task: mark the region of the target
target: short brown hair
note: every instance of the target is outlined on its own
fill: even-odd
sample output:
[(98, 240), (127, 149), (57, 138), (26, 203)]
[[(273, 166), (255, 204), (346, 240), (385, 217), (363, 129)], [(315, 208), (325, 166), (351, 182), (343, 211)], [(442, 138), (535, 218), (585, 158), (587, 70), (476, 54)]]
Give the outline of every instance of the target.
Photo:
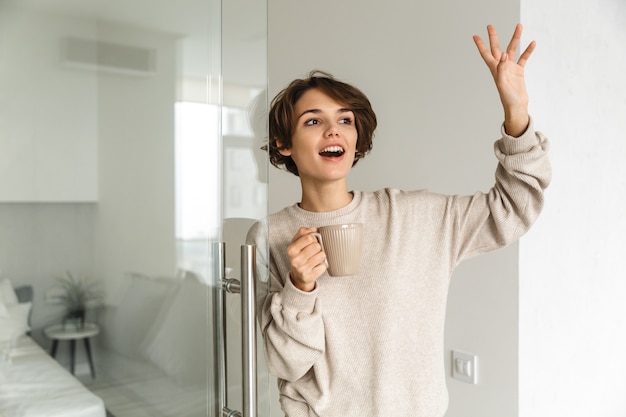
[[(304, 93), (310, 89), (318, 89), (340, 104), (345, 106), (354, 113), (357, 138), (356, 153), (353, 166), (372, 149), (374, 132), (377, 125), (377, 120), (368, 98), (358, 89), (353, 86), (335, 79), (331, 74), (317, 70), (310, 72), (307, 78), (294, 80), (284, 89), (275, 96), (271, 103), (269, 114), (269, 153), (270, 161), (275, 167), (283, 168), (299, 177), (298, 169), (291, 156), (280, 155), (280, 150), (290, 149), (292, 145), (292, 136), (295, 129), (295, 107), (297, 102)], [(281, 147), (276, 143), (281, 140)]]

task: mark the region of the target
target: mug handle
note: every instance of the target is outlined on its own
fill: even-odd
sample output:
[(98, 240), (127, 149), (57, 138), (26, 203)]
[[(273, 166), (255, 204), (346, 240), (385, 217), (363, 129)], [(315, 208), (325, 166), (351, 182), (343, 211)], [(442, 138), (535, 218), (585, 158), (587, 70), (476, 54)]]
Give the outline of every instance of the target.
[[(316, 232), (312, 232), (311, 234), (317, 239), (320, 245), (323, 252), (325, 252), (323, 241), (321, 234)], [(324, 260), (327, 271), (329, 268), (329, 264), (327, 258)]]

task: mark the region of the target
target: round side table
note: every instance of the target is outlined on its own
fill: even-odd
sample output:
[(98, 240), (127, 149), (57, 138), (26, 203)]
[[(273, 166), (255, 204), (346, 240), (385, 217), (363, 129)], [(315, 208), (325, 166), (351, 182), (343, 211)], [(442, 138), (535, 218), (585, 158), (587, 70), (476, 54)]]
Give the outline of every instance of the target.
[(68, 328), (62, 324), (53, 325), (48, 327), (43, 331), (45, 335), (52, 340), (52, 345), (50, 354), (54, 358), (56, 354), (57, 347), (60, 340), (68, 340), (70, 343), (70, 359), (71, 373), (74, 374), (75, 362), (75, 345), (77, 340), (83, 339), (85, 348), (89, 362), (92, 378), (95, 378), (95, 372), (89, 339), (99, 334), (100, 330), (96, 324), (92, 323), (85, 323), (83, 327), (79, 328)]

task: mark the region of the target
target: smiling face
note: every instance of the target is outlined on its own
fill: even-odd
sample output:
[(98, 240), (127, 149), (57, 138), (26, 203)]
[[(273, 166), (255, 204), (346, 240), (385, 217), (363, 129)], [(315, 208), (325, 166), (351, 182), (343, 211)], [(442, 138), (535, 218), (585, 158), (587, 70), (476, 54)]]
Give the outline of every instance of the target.
[(297, 167), (302, 181), (310, 181), (319, 182), (345, 180), (354, 162), (358, 134), (355, 125), (354, 115), (352, 111), (334, 100), (317, 88), (313, 88), (306, 91), (297, 102), (294, 110), (294, 129), (291, 139), (291, 148), (279, 151), (283, 156), (291, 156)]

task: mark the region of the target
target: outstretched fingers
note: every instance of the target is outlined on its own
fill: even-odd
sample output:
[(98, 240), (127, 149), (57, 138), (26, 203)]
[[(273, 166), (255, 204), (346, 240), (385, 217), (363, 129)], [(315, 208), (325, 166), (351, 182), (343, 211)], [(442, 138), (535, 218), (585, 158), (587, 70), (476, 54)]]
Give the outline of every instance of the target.
[(523, 28), (521, 24), (518, 23), (515, 28), (514, 32), (510, 41), (507, 47), (506, 53), (511, 60), (514, 61), (516, 56), (517, 49), (520, 43)]
[(479, 52), (484, 61), (491, 70), (495, 70), (495, 65), (497, 65), (497, 60), (493, 57), (492, 53), (486, 45), (485, 43), (479, 35), (474, 35), (473, 38)]
[[(487, 27), (489, 46), (486, 45), (482, 38), (478, 35), (474, 35), (473, 39), (478, 49), (480, 54), (487, 65), (493, 70), (495, 70), (494, 66), (502, 59), (502, 53), (496, 29), (493, 25), (488, 25)], [(515, 49), (513, 49), (513, 58), (514, 60)], [(509, 49), (511, 46), (509, 43)]]
[(492, 56), (497, 60), (500, 60), (500, 56), (502, 52), (500, 47), (497, 33), (495, 27), (492, 25), (488, 25), (487, 28), (488, 35), (490, 46)]
[[(474, 35), (473, 39), (477, 47), (480, 54), (489, 67), (493, 70), (492, 66), (504, 59), (503, 52), (500, 47), (497, 33), (494, 25), (488, 25), (487, 28), (489, 43), (489, 48), (479, 35)], [(523, 28), (522, 24), (517, 24), (512, 37), (506, 49), (506, 58), (515, 63), (516, 52), (520, 44)], [(530, 57), (535, 48), (536, 44), (533, 40), (520, 56), (517, 62), (520, 66), (524, 67), (527, 61)]]
[[(510, 59), (515, 60), (516, 52), (520, 43), (523, 30), (522, 24), (517, 23), (514, 33), (509, 44), (507, 48), (507, 53)], [(534, 50), (536, 45), (535, 41), (532, 41), (520, 56), (517, 62), (523, 68)]]
[(536, 42), (535, 41), (531, 41), (531, 42), (525, 50), (520, 56), (518, 63), (520, 66), (524, 67), (526, 63), (532, 54), (536, 46)]

